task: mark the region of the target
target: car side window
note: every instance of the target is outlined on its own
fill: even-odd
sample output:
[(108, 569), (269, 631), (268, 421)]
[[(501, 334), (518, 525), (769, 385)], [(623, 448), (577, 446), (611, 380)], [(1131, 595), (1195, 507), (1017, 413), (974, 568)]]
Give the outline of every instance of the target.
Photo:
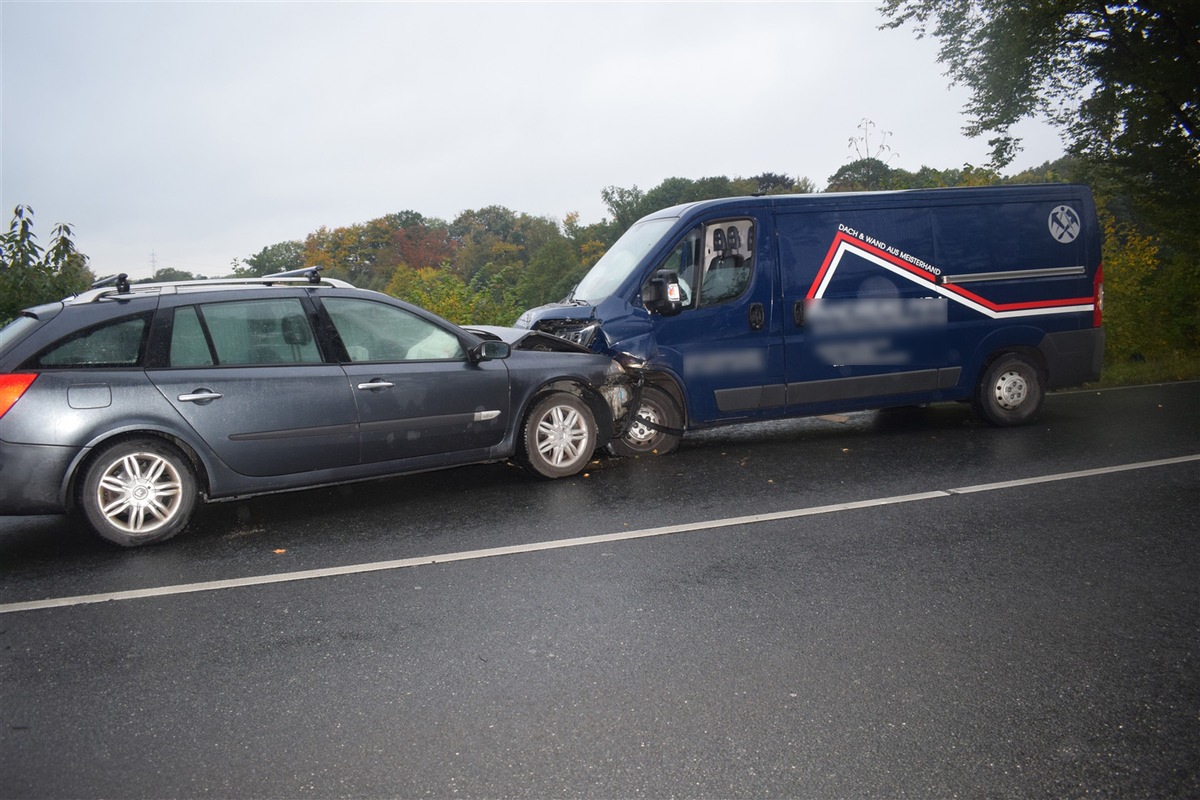
[(271, 299), (214, 303), (177, 309), (173, 320), (170, 353), (170, 365), (177, 368), (203, 366), (237, 366), (320, 363), (322, 359), (301, 301), (296, 298), (275, 298)]
[(327, 297), (322, 300), (352, 362), (375, 362), (425, 360), (465, 359), (465, 352), (458, 338), (450, 332), (423, 318), (392, 305), (361, 299), (338, 297)]
[(134, 367), (141, 363), (148, 335), (150, 315), (146, 314), (106, 322), (78, 332), (54, 345), (31, 362), (28, 368), (74, 368), (78, 367), (99, 368)]

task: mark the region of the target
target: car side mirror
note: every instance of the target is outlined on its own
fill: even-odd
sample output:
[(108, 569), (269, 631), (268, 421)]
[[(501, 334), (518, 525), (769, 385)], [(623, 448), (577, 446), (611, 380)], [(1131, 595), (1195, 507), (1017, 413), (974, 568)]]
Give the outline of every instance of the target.
[(642, 288), (642, 302), (649, 312), (665, 316), (674, 316), (682, 311), (682, 300), (678, 274), (673, 270), (664, 269), (657, 271), (654, 275)]
[(507, 343), (501, 341), (489, 340), (484, 340), (470, 349), (469, 354), (470, 360), (474, 363), (490, 360), (505, 359), (511, 355), (511, 346)]

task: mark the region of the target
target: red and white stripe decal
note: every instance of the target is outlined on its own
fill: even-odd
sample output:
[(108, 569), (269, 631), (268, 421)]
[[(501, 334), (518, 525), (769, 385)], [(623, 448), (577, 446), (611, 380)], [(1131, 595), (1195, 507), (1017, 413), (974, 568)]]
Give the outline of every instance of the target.
[(919, 284), (923, 287), (994, 319), (1095, 311), (1094, 297), (1087, 297), (1056, 300), (1044, 300), (1002, 304), (992, 302), (955, 284), (939, 285), (935, 275), (888, 252), (842, 232), (838, 232), (806, 297), (810, 299), (822, 298), (844, 255), (850, 252), (888, 271)]

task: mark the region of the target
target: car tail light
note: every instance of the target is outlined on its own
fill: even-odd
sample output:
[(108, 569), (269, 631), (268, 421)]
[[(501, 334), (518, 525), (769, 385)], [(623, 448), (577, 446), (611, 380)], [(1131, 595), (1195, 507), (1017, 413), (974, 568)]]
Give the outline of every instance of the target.
[(1103, 275), (1103, 268), (1100, 264), (1097, 268), (1094, 280), (1094, 300), (1093, 327), (1098, 327), (1102, 326), (1104, 298)]
[(16, 373), (0, 375), (0, 417), (4, 416), (8, 411), (20, 398), (37, 377), (38, 374)]

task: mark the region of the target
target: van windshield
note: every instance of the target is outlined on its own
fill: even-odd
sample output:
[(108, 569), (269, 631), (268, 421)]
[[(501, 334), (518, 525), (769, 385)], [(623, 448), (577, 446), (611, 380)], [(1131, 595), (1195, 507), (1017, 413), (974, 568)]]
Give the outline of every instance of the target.
[(571, 299), (596, 304), (613, 293), (676, 222), (678, 218), (658, 218), (638, 222), (622, 235), (579, 283), (571, 295)]

